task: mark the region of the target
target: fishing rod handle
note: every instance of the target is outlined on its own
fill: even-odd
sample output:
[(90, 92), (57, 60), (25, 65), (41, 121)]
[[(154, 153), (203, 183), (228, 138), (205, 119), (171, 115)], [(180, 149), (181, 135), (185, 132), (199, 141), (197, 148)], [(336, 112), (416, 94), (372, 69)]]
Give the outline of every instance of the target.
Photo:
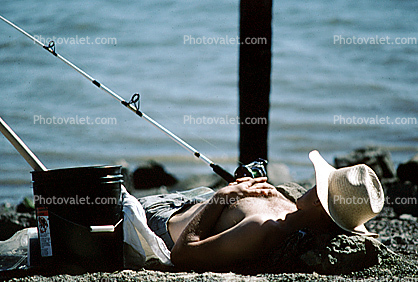
[(235, 178), (228, 172), (218, 165), (213, 163), (210, 165), (215, 173), (222, 177), (225, 180), (229, 183), (234, 182), (235, 180)]

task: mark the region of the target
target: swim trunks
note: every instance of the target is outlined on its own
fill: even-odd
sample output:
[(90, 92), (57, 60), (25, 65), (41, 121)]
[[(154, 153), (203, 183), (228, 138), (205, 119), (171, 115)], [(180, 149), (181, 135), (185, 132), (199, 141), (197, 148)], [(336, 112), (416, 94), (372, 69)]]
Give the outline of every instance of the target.
[(214, 192), (212, 189), (205, 187), (199, 187), (187, 191), (177, 192), (169, 194), (155, 195), (139, 198), (138, 200), (145, 210), (147, 219), (147, 223), (151, 230), (164, 241), (169, 250), (173, 249), (174, 243), (168, 231), (168, 221), (174, 214), (195, 204), (209, 199), (213, 196)]

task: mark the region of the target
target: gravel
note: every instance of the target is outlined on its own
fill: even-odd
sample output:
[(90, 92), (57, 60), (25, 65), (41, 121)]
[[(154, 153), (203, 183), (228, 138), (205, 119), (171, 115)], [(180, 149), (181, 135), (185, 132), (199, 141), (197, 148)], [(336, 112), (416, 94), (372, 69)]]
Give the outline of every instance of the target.
[(276, 274), (264, 273), (251, 276), (234, 273), (224, 273), (206, 272), (202, 273), (190, 272), (177, 272), (172, 269), (167, 269), (152, 261), (146, 265), (146, 267), (138, 271), (128, 270), (119, 271), (111, 273), (88, 273), (80, 275), (70, 275), (64, 274), (49, 276), (36, 274), (29, 271), (24, 272), (20, 271), (7, 273), (7, 277), (0, 277), (4, 280), (15, 281), (99, 281), (103, 282), (124, 281), (149, 281), (153, 282), (162, 281), (280, 281), (395, 281), (418, 281), (418, 223), (417, 218), (407, 214), (400, 215), (396, 215), (391, 207), (385, 207), (381, 214), (367, 223), (368, 229), (379, 234), (379, 241), (396, 253), (384, 259), (377, 265), (355, 272), (343, 275), (321, 275), (317, 273), (286, 273)]

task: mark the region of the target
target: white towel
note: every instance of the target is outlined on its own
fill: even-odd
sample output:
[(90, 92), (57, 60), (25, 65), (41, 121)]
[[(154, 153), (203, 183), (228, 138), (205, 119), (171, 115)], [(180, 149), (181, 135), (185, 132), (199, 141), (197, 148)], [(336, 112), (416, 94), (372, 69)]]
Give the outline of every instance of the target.
[(170, 253), (163, 240), (154, 233), (148, 226), (145, 212), (142, 206), (136, 198), (129, 194), (124, 186), (122, 186), (122, 200), (124, 216), (123, 226), (124, 236), (124, 243), (130, 247), (124, 249), (125, 251), (124, 258), (125, 256), (125, 267), (133, 268), (131, 267), (141, 268), (147, 259), (154, 257), (158, 258), (164, 265), (172, 265), (170, 258)]

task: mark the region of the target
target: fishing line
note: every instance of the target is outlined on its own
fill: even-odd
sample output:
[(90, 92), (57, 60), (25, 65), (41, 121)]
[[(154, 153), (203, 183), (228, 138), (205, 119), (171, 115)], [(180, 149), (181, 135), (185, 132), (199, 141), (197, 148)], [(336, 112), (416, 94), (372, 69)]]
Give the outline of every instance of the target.
[[(218, 150), (222, 150), (221, 149), (218, 145), (214, 144), (208, 140), (197, 134), (193, 132), (190, 132), (190, 134), (194, 137), (195, 137), (203, 142), (207, 143), (209, 145), (214, 148)], [(158, 110), (153, 110), (161, 116), (167, 118), (169, 118), (173, 124), (180, 126), (182, 126), (182, 124), (177, 121), (174, 119), (173, 119), (166, 114)], [(226, 152), (220, 151), (223, 153), (225, 153)]]
[(129, 101), (125, 101), (123, 98), (106, 86), (98, 81), (87, 73), (65, 58), (56, 52), (55, 42), (51, 40), (48, 44), (44, 44), (33, 36), (21, 28), (0, 15), (0, 19), (22, 33), (34, 42), (62, 61), (90, 81), (96, 86), (109, 94), (127, 108), (134, 112), (135, 114), (144, 119), (154, 126), (182, 147), (192, 153), (197, 158), (207, 163), (212, 169), (216, 173), (227, 181), (231, 182), (235, 181), (234, 177), (228, 172), (221, 167), (210, 160), (209, 158), (202, 154), (190, 145), (170, 131), (141, 111), (139, 107), (140, 105), (140, 97), (138, 93), (133, 94), (133, 95)]

